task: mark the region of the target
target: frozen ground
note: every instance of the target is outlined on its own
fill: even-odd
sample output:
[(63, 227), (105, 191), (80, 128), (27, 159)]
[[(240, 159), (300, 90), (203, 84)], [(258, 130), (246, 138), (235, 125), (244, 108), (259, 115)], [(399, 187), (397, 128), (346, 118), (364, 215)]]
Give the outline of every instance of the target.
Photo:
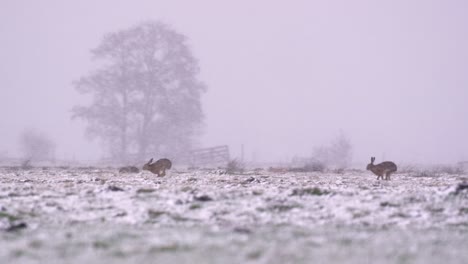
[(120, 174), (114, 169), (34, 169), (28, 171), (0, 167), (0, 263), (269, 263), (468, 263), (468, 190), (455, 193), (456, 185), (468, 179), (467, 175), (440, 175), (436, 177), (418, 177), (406, 174), (394, 175), (392, 181), (378, 181), (368, 172), (347, 172), (343, 174), (299, 173), (278, 174), (262, 171), (245, 175), (226, 175), (205, 171), (174, 172), (160, 178), (146, 172), (137, 174)]

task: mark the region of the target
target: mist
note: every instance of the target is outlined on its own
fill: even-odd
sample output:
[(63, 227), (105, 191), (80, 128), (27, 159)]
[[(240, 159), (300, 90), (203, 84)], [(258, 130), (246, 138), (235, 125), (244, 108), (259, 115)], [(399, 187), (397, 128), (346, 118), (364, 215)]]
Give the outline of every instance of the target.
[(72, 82), (96, 67), (89, 51), (98, 45), (105, 34), (149, 20), (162, 21), (188, 37), (188, 42), (201, 68), (201, 79), (208, 89), (202, 100), (205, 119), (199, 146), (229, 145), (232, 157), (240, 157), (242, 144), (246, 161), (287, 161), (296, 156), (309, 156), (316, 147), (326, 145), (342, 132), (349, 138), (353, 147), (353, 163), (361, 166), (369, 161), (370, 156), (376, 156), (377, 160), (390, 159), (400, 163), (454, 163), (468, 159), (467, 123), (468, 73), (468, 19), (466, 15), (468, 4), (464, 1), (279, 1), (240, 1), (225, 3), (218, 1), (83, 1), (77, 2), (8, 0), (2, 2), (0, 13), (0, 116), (0, 155), (20, 156), (18, 137), (27, 128), (38, 128), (56, 142), (56, 158), (86, 160), (95, 160), (103, 156), (100, 143), (86, 139), (84, 122), (70, 119), (71, 108), (86, 99), (73, 89)]

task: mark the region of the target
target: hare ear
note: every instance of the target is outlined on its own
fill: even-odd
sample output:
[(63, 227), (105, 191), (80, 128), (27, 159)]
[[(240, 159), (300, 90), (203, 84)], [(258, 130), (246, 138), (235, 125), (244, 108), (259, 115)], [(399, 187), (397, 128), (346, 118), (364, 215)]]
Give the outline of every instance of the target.
[(148, 162), (147, 164), (151, 164), (151, 163), (153, 160), (153, 158), (151, 158)]
[(372, 164), (375, 160), (375, 157), (371, 157), (371, 162)]

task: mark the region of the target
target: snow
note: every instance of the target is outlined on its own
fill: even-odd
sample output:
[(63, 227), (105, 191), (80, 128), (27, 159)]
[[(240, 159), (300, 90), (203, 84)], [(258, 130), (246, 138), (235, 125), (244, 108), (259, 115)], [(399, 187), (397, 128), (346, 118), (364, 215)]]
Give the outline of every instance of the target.
[[(440, 175), (436, 177), (419, 177), (409, 174), (395, 174), (390, 181), (379, 181), (369, 172), (352, 171), (341, 174), (327, 173), (275, 173), (260, 171), (239, 175), (220, 174), (216, 171), (170, 171), (166, 177), (158, 177), (148, 172), (133, 174), (120, 174), (116, 168), (37, 168), (29, 171), (12, 168), (0, 168), (0, 246), (0, 263), (81, 263), (101, 263), (107, 261), (118, 263), (152, 263), (156, 260), (160, 263), (293, 263), (334, 263), (338, 262), (357, 263), (369, 262), (388, 263), (400, 262), (423, 263), (462, 263), (468, 256), (468, 191), (455, 194), (454, 190), (458, 184), (468, 179), (466, 175)], [(28, 226), (17, 231), (6, 231), (21, 221)]]

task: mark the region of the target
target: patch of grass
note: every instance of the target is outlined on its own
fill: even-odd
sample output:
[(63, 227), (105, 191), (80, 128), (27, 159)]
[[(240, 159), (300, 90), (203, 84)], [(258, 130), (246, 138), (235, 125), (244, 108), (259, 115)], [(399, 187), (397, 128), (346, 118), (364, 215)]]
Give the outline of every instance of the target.
[(25, 251), (21, 249), (16, 249), (12, 251), (11, 255), (16, 258), (19, 258), (24, 256), (27, 255), (26, 251)]
[(42, 247), (43, 246), (43, 242), (40, 240), (31, 240), (33, 241), (29, 242), (29, 247), (36, 249), (38, 249)]
[(281, 212), (286, 212), (291, 210), (295, 208), (300, 208), (301, 206), (294, 204), (274, 204), (266, 208), (270, 211)]
[(190, 210), (194, 210), (202, 208), (202, 206), (200, 204), (196, 203), (195, 204), (191, 204), (189, 208)]
[(380, 205), (382, 207), (398, 207), (401, 205), (393, 203), (386, 201), (383, 202), (381, 202)]
[(436, 207), (427, 207), (426, 209), (431, 212), (431, 213), (436, 214), (444, 212), (444, 208)]
[(176, 214), (172, 214), (170, 215), (173, 220), (183, 222), (189, 221), (193, 221), (194, 220), (186, 217), (183, 217), (183, 216)]
[(265, 192), (262, 190), (253, 190), (252, 193), (253, 195), (258, 196), (263, 194)]
[(127, 256), (127, 255), (123, 250), (117, 249), (119, 250), (115, 250), (112, 254), (114, 257), (121, 258), (126, 258)]
[(155, 189), (149, 188), (141, 188), (137, 190), (137, 193), (151, 193), (156, 191)]
[(413, 263), (413, 260), (414, 258), (412, 254), (405, 252), (401, 254), (402, 255), (397, 256), (397, 263)]
[(254, 260), (258, 259), (262, 256), (262, 252), (259, 250), (255, 250), (250, 252), (249, 252), (246, 257), (249, 259)]
[(189, 186), (185, 186), (181, 188), (180, 191), (185, 192), (192, 192), (195, 190), (191, 187)]
[(148, 214), (150, 218), (157, 218), (167, 213), (168, 212), (163, 211), (151, 210), (152, 209), (148, 210)]
[(362, 211), (356, 211), (352, 213), (353, 219), (355, 219), (365, 217), (370, 215), (371, 213), (371, 212), (364, 210)]
[(9, 219), (7, 220), (11, 222), (14, 221), (21, 219), (18, 217), (5, 212), (0, 212), (0, 218), (4, 218)]
[(181, 245), (177, 243), (173, 243), (173, 244), (162, 245), (158, 246), (153, 246), (148, 250), (153, 253), (162, 252), (184, 251), (191, 250), (191, 249), (192, 248), (186, 245)]
[(114, 217), (124, 217), (128, 215), (127, 212), (123, 211), (125, 212), (120, 212), (114, 215)]
[(92, 248), (99, 249), (107, 249), (111, 246), (110, 245), (108, 242), (99, 240), (98, 241), (94, 241), (92, 245), (94, 247)]
[(323, 190), (317, 187), (312, 187), (314, 188), (302, 188), (294, 189), (291, 195), (292, 196), (299, 196), (308, 195), (319, 196), (326, 195), (330, 193), (331, 192), (327, 190)]
[(354, 243), (353, 239), (349, 238), (345, 238), (347, 237), (343, 238), (339, 240), (338, 241), (339, 244), (343, 246), (350, 246)]
[(397, 212), (399, 213), (395, 213), (389, 216), (392, 218), (410, 218), (410, 216), (409, 215), (402, 212)]

